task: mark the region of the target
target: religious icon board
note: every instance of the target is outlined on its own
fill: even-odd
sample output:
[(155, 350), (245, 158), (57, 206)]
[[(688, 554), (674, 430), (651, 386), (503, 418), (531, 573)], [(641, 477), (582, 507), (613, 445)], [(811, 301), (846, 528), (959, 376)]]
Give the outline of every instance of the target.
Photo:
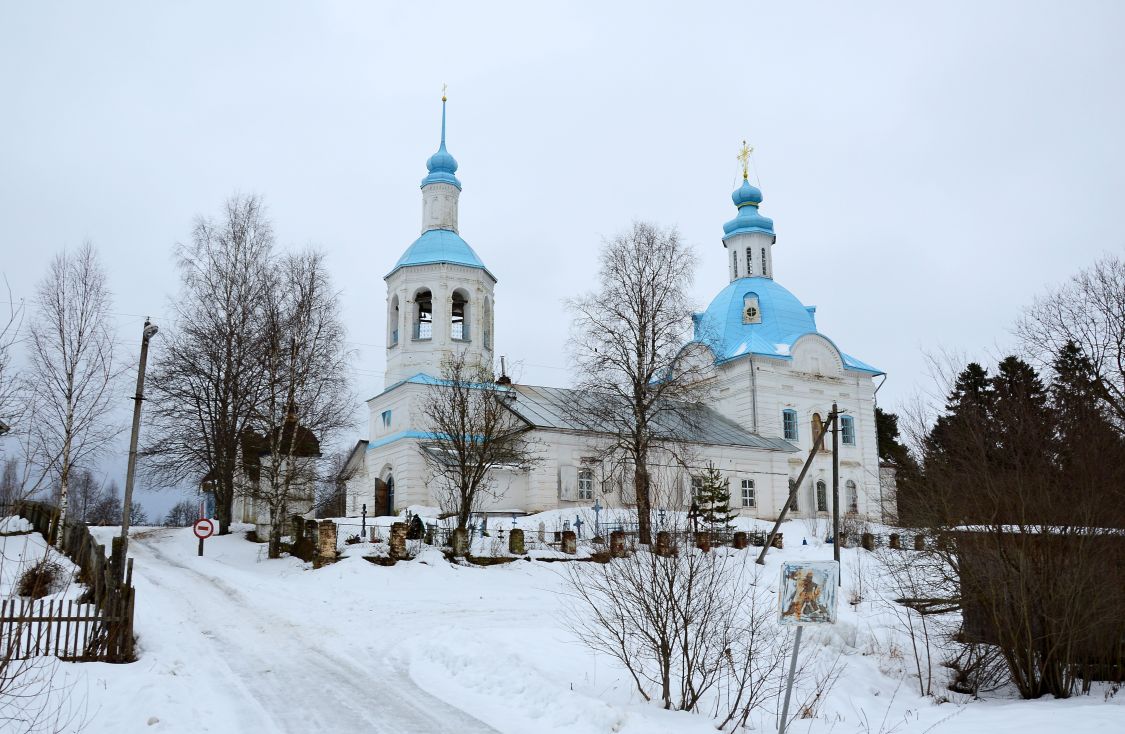
[(832, 624), (836, 622), (837, 614), (838, 564), (834, 561), (796, 561), (782, 563), (779, 591), (779, 623), (788, 625)]

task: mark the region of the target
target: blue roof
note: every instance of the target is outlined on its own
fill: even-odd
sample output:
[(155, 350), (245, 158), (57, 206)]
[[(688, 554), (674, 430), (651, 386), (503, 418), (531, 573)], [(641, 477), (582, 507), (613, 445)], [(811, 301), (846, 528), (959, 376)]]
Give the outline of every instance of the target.
[(458, 165), (455, 159), (446, 148), (446, 98), (442, 97), (442, 123), (439, 149), (427, 161), (428, 174), (421, 182), (422, 187), (435, 183), (449, 183), (461, 190), (461, 184), (455, 175)]
[[(695, 340), (710, 347), (719, 363), (751, 354), (791, 360), (791, 349), (799, 338), (808, 334), (816, 334), (832, 342), (817, 331), (814, 317), (815, 307), (806, 307), (788, 290), (769, 278), (756, 276), (740, 278), (732, 282), (715, 297), (704, 313), (695, 315)], [(757, 295), (761, 323), (743, 323), (744, 298), (749, 295)], [(845, 368), (877, 375), (884, 372), (838, 350)]]
[(724, 224), (724, 240), (731, 235), (752, 232), (759, 232), (774, 235), (773, 220), (760, 214), (758, 208), (762, 200), (762, 195), (759, 189), (749, 184), (748, 180), (744, 179), (742, 184), (732, 195), (732, 199), (739, 212), (734, 219)]
[(425, 232), (409, 246), (390, 272), (384, 277), (389, 277), (400, 268), (408, 266), (448, 263), (484, 270), (495, 282), (496, 278), (488, 270), (469, 244), (454, 231), (445, 229), (433, 229)]

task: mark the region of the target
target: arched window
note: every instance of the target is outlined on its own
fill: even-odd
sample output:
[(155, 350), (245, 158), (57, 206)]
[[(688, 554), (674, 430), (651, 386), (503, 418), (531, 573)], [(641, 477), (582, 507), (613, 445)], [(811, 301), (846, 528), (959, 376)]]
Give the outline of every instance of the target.
[(854, 422), (854, 417), (847, 415), (840, 416), (841, 439), (844, 445), (855, 445), (856, 441)]
[(848, 508), (847, 512), (851, 514), (858, 514), (858, 495), (857, 486), (854, 480), (847, 480), (846, 485), (847, 508)]
[(764, 246), (761, 250), (762, 275), (768, 277), (769, 277), (767, 266), (766, 253), (766, 249)]
[[(812, 429), (812, 440), (815, 441), (820, 434), (823, 428), (823, 422), (819, 413), (814, 413), (812, 417), (811, 427)], [(821, 451), (825, 451), (825, 443), (824, 438), (822, 435), (816, 447), (817, 450)]]
[(579, 469), (577, 482), (578, 486), (578, 500), (593, 500), (594, 473), (592, 469), (588, 468)]
[(756, 507), (755, 487), (753, 479), (744, 479), (741, 483), (742, 496), (741, 497), (743, 507)]
[(482, 322), (483, 344), (486, 349), (492, 349), (491, 339), (492, 335), (492, 317), (490, 300), (486, 298), (483, 303)]
[(388, 344), (391, 346), (397, 346), (399, 339), (399, 300), (397, 294), (392, 297), (390, 306), (388, 310), (389, 331), (388, 338)]
[(753, 248), (747, 247), (745, 251), (747, 276), (753, 276), (754, 272), (753, 266), (752, 249)]
[(827, 490), (826, 483), (822, 480), (818, 480), (815, 485), (817, 510), (819, 512), (828, 512)]
[(785, 439), (794, 441), (798, 439), (798, 421), (797, 412), (792, 409), (785, 409), (783, 412), (783, 434)]
[(743, 323), (749, 324), (756, 323), (761, 323), (761, 314), (758, 296), (754, 293), (749, 293), (744, 295), (743, 318)]
[(461, 290), (455, 290), (452, 296), (451, 302), (450, 331), (452, 339), (458, 341), (469, 341), (470, 336), (469, 327), (469, 304), (467, 295)]
[(424, 289), (416, 293), (414, 298), (415, 304), (415, 314), (413, 330), (413, 338), (423, 340), (433, 338), (433, 305), (431, 291)]

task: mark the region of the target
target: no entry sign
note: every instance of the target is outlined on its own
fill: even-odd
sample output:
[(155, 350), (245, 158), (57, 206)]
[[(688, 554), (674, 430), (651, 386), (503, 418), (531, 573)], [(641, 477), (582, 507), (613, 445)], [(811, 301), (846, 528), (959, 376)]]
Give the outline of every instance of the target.
[(210, 537), (214, 532), (214, 523), (209, 519), (203, 518), (205, 519), (200, 519), (195, 522), (193, 528), (194, 533), (201, 541), (206, 538)]

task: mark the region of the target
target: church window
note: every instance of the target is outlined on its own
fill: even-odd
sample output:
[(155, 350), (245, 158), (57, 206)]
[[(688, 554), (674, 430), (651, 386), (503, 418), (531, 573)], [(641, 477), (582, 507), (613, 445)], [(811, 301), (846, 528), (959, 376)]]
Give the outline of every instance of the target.
[(466, 296), (462, 291), (458, 290), (453, 293), (451, 307), (451, 339), (459, 341), (468, 341), (470, 336), (468, 316), (469, 312), (469, 304)]
[(828, 508), (827, 493), (826, 483), (822, 480), (818, 480), (815, 485), (816, 491), (816, 503), (818, 512), (827, 512)]
[(840, 417), (841, 434), (842, 434), (841, 440), (846, 445), (855, 445), (856, 441), (855, 434), (854, 417), (845, 415)]
[(812, 437), (815, 442), (819, 435), (820, 439), (816, 444), (815, 448), (819, 451), (825, 451), (825, 443), (824, 436), (820, 435), (823, 428), (823, 421), (819, 413), (814, 413), (811, 420)]
[(386, 410), (381, 413), (381, 417), (382, 423), (383, 428), (389, 428), (391, 424), (392, 414), (392, 410)]
[(794, 491), (795, 485), (795, 481), (791, 478), (789, 481), (789, 490), (792, 496), (789, 506), (789, 511), (794, 512), (799, 512), (799, 491)]
[(796, 411), (792, 409), (785, 409), (783, 412), (783, 435), (786, 440), (798, 440), (798, 419)]
[(743, 323), (748, 324), (761, 323), (761, 313), (758, 298), (756, 294), (751, 293), (744, 296), (743, 317)]
[(483, 305), (482, 324), (483, 340), (483, 344), (486, 349), (492, 349), (491, 337), (492, 335), (492, 317), (490, 301), (486, 298)]
[(433, 335), (433, 308), (432, 295), (429, 290), (421, 290), (415, 296), (415, 318), (413, 338), (421, 340), (431, 339)]
[(847, 512), (853, 514), (858, 513), (858, 497), (857, 486), (854, 480), (848, 480), (846, 483)]
[(742, 507), (755, 507), (755, 490), (754, 481), (751, 479), (745, 479), (741, 481), (742, 498)]
[(398, 344), (399, 336), (399, 302), (398, 295), (393, 295), (388, 315), (389, 321), (389, 345), (394, 346)]
[(753, 276), (754, 272), (753, 267), (752, 248), (747, 247), (745, 251), (746, 259), (746, 266), (747, 276)]
[(594, 477), (592, 469), (584, 468), (578, 471), (578, 500), (589, 500), (593, 499), (593, 495)]
[(762, 274), (764, 276), (769, 277), (769, 273), (767, 269), (766, 250), (764, 246), (761, 250)]
[(702, 498), (704, 479), (700, 476), (691, 476), (691, 495), (693, 503), (698, 503)]
[(737, 251), (732, 251), (731, 255), (732, 257), (732, 261), (733, 277), (738, 279), (738, 264)]

